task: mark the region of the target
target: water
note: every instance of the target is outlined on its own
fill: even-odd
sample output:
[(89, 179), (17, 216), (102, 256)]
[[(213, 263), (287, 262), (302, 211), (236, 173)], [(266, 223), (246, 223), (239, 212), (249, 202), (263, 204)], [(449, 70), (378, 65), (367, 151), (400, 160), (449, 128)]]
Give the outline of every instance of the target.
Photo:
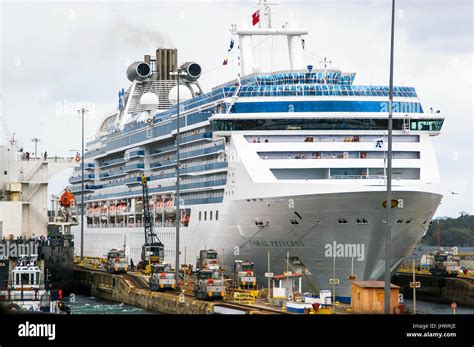
[(69, 302), (66, 298), (65, 303), (71, 307), (72, 314), (152, 314), (155, 312), (148, 311), (144, 309), (128, 305), (122, 303), (112, 302), (93, 297), (83, 295), (79, 295), (75, 294), (75, 302)]
[[(424, 314), (452, 314), (451, 305), (446, 303), (435, 303), (417, 300), (416, 303), (417, 309), (417, 313)], [(474, 314), (474, 308), (464, 307), (458, 305), (456, 310), (456, 314)], [(408, 299), (404, 299), (404, 303), (411, 312), (413, 311), (413, 301)]]
[[(112, 302), (93, 297), (82, 295), (75, 295), (75, 302), (64, 301), (71, 307), (72, 314), (157, 314), (154, 312), (148, 311), (142, 308), (135, 307), (121, 303)], [(440, 303), (434, 303), (417, 300), (417, 313), (424, 314), (452, 314), (452, 310), (450, 304)], [(456, 310), (456, 314), (474, 314), (474, 308), (463, 307), (459, 305)], [(408, 299), (404, 299), (404, 303), (411, 312), (413, 309), (413, 301)]]

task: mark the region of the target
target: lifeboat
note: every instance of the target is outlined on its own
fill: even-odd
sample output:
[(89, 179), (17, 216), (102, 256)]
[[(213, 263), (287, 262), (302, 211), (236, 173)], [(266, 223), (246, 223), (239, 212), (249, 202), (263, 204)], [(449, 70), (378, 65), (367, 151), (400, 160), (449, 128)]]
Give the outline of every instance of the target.
[(183, 213), (182, 217), (181, 215), (181, 223), (186, 226), (188, 226), (190, 219), (190, 214), (186, 213)]
[(122, 214), (127, 211), (126, 210), (127, 206), (126, 203), (122, 203), (118, 204), (116, 208), (117, 214)]
[(74, 205), (75, 203), (75, 198), (73, 194), (68, 190), (65, 190), (61, 196), (60, 199), (60, 205), (63, 207), (70, 207)]
[(114, 215), (116, 214), (117, 206), (115, 205), (111, 205), (110, 208), (110, 214)]
[(100, 208), (101, 207), (97, 206), (94, 208), (94, 214), (97, 216), (101, 215), (100, 214)]

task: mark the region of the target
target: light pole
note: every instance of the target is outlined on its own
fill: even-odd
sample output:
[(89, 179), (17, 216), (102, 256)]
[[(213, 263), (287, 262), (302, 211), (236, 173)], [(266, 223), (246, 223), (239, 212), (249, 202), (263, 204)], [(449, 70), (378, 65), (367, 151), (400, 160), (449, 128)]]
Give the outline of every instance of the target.
[(34, 142), (35, 149), (35, 153), (34, 155), (36, 159), (37, 157), (37, 146), (38, 142), (42, 141), (39, 138), (35, 137), (30, 141)]
[(390, 274), (391, 266), (391, 220), (392, 198), (391, 184), (392, 176), (392, 121), (393, 117), (392, 113), (393, 99), (393, 72), (394, 50), (394, 32), (395, 10), (395, 0), (392, 0), (391, 36), (390, 68), (389, 89), (389, 106), (388, 129), (388, 142), (387, 165), (387, 179), (386, 220), (385, 247), (386, 252), (385, 255), (384, 298), (384, 314), (390, 314), (390, 284), (391, 278)]
[(180, 253), (179, 249), (180, 218), (181, 220), (180, 213), (180, 162), (179, 164), (180, 156), (180, 126), (179, 122), (180, 112), (180, 77), (188, 75), (183, 69), (179, 68), (174, 68), (169, 74), (173, 76), (177, 76), (177, 104), (176, 127), (176, 194), (175, 199), (176, 213), (175, 218), (176, 230), (175, 261), (175, 270), (176, 284), (179, 280), (179, 257)]
[(85, 113), (89, 112), (85, 108), (81, 108), (76, 111), (81, 115), (81, 173), (81, 228), (81, 233), (80, 260), (83, 261), (84, 235), (84, 123)]

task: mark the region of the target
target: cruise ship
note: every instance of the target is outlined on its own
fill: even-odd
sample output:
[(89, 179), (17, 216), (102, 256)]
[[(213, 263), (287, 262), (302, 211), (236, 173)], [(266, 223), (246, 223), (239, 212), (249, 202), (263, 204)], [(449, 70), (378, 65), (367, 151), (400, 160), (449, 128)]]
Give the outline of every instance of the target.
[[(138, 263), (144, 238), (141, 174), (147, 177), (155, 232), (165, 247), (165, 260), (175, 264), (175, 223), (180, 223), (180, 263), (195, 263), (200, 249), (214, 248), (222, 255), (224, 266), (229, 272), (235, 259), (247, 259), (254, 262), (259, 282), (267, 283), (263, 273), (268, 271), (268, 253), (271, 273), (280, 274), (289, 269), (303, 274), (304, 288), (308, 290), (329, 289), (331, 277), (341, 280), (336, 291), (339, 300), (346, 301), (350, 296), (350, 277), (362, 280), (383, 278), (385, 253), (384, 244), (386, 204), (386, 169), (389, 90), (387, 86), (354, 84), (356, 74), (322, 66), (316, 67), (305, 62), (304, 42), (308, 33), (291, 23), (276, 27), (271, 25), (269, 6), (261, 1), (260, 12), (256, 12), (248, 28), (232, 27), (232, 35), (236, 42), (238, 73), (235, 79), (204, 92), (199, 84), (201, 68), (197, 63), (178, 64), (177, 49), (162, 48), (131, 65), (126, 72), (132, 85), (119, 93), (119, 108), (104, 117), (94, 139), (88, 143), (84, 163), (85, 175), (81, 177), (81, 168), (76, 168), (70, 180), (70, 189), (77, 197), (78, 215), (81, 207), (81, 180), (85, 181), (84, 256), (104, 256), (110, 248), (125, 248), (128, 258)], [(393, 197), (396, 203), (392, 213), (391, 268), (394, 272), (406, 256), (410, 254), (426, 231), (441, 200), (440, 181), (432, 138), (440, 134), (444, 117), (438, 110), (426, 111), (413, 87), (395, 86), (393, 90)], [(278, 36), (287, 39), (287, 46), (288, 66), (284, 71), (258, 71), (254, 49), (255, 38)], [(176, 166), (180, 167), (180, 220), (176, 221)], [(81, 242), (80, 226), (72, 229), (77, 246)], [(179, 135), (177, 139), (177, 96), (179, 78)], [(169, 73), (178, 66), (182, 72), (178, 76)], [(176, 159), (179, 146), (179, 164)]]

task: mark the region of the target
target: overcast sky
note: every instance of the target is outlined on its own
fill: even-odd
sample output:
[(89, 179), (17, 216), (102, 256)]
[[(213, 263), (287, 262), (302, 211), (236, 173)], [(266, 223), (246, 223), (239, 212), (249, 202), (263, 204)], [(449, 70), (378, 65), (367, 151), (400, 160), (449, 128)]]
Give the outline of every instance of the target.
[[(48, 151), (50, 155), (69, 155), (71, 150), (80, 150), (80, 120), (75, 112), (78, 107), (85, 106), (91, 110), (86, 119), (86, 137), (92, 139), (103, 115), (117, 107), (117, 91), (130, 85), (125, 75), (126, 67), (135, 60), (142, 60), (144, 54), (154, 52), (157, 47), (179, 48), (179, 61), (196, 61), (204, 68), (200, 82), (206, 90), (217, 84), (235, 78), (234, 56), (230, 55), (230, 65), (222, 66), (230, 40), (229, 24), (250, 24), (256, 1), (212, 1), (88, 2), (59, 1), (55, 2), (0, 1), (0, 90), (3, 106), (0, 111), (9, 129), (24, 145), (25, 151), (33, 151), (32, 136), (41, 138), (38, 152)], [(426, 1), (398, 0), (396, 21), (395, 84), (415, 87), (426, 110), (430, 107), (441, 110), (446, 117), (441, 136), (433, 138), (444, 189), (444, 198), (436, 216), (457, 216), (460, 211), (473, 212), (473, 48), (473, 2), (469, 0)], [(305, 63), (317, 66), (324, 56), (333, 62), (332, 67), (357, 73), (355, 84), (388, 85), (389, 70), (390, 0), (361, 0), (291, 1), (279, 0), (272, 22), (276, 25), (292, 18), (310, 33), (305, 40)], [(276, 53), (285, 48), (286, 42), (266, 40), (256, 48), (257, 53), (274, 52), (271, 59), (257, 58), (262, 68), (280, 68), (286, 60)], [(50, 191), (57, 192), (66, 185), (69, 172), (64, 172), (51, 180)]]

